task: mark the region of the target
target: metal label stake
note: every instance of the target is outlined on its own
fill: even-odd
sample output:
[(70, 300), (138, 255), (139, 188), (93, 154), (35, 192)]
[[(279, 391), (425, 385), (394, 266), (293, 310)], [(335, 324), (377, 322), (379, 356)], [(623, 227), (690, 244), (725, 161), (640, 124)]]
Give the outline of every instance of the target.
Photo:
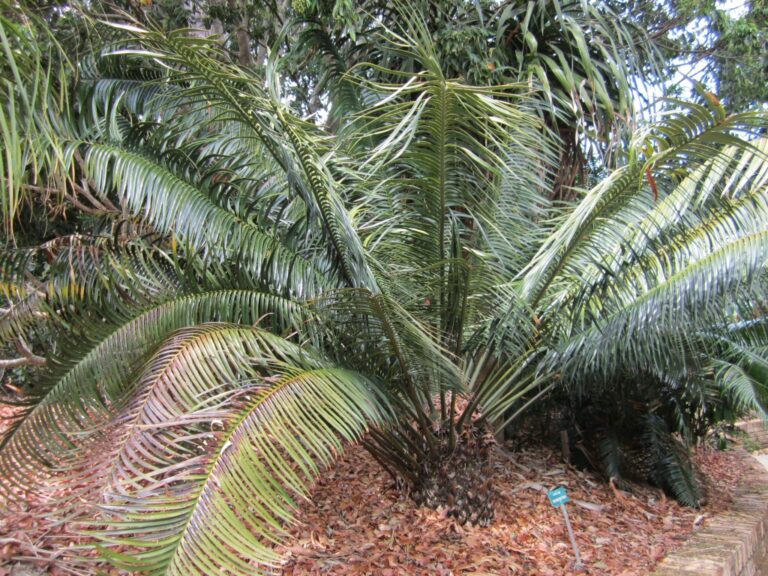
[(570, 539), (575, 555), (575, 563), (574, 567), (577, 571), (583, 568), (580, 551), (576, 542), (575, 537), (565, 504), (570, 501), (566, 488), (561, 486), (549, 491), (547, 495), (553, 507), (561, 509)]

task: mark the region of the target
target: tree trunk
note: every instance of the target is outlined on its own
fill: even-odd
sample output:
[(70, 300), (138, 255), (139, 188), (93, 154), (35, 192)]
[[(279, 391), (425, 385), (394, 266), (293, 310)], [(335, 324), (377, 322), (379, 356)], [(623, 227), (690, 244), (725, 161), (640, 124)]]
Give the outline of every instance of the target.
[(550, 195), (550, 200), (571, 202), (576, 198), (577, 194), (573, 187), (578, 183), (583, 185), (586, 180), (586, 159), (583, 154), (576, 130), (569, 125), (555, 126), (562, 142), (562, 147), (553, 185)]
[[(247, 8), (244, 2), (241, 2), (240, 7), (241, 12), (239, 21), (236, 28), (236, 34), (238, 49), (238, 60), (240, 64), (245, 67), (249, 67), (253, 66), (254, 62), (251, 52), (251, 42), (249, 32), (249, 21)], [(229, 8), (237, 12), (238, 8), (236, 0), (229, 0)]]
[(490, 525), (494, 515), (491, 454), (495, 441), (490, 430), (471, 427), (460, 435), (452, 449), (447, 434), (442, 434), (440, 445), (437, 450), (425, 450), (429, 456), (420, 460), (415, 475), (416, 479), (410, 493), (411, 497), (417, 504), (433, 508), (446, 507), (449, 516), (455, 517), (460, 524)]

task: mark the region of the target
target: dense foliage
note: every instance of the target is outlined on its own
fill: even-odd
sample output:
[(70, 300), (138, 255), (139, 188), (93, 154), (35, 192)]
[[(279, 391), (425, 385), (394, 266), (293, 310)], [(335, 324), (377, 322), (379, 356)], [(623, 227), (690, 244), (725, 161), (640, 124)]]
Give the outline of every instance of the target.
[(744, 2), (717, 2), (713, 0), (619, 0), (610, 3), (625, 16), (640, 21), (657, 40), (659, 47), (665, 54), (665, 67), (668, 79), (666, 92), (686, 95), (692, 85), (700, 84), (712, 91), (732, 110), (737, 111), (764, 106), (768, 100), (768, 61), (766, 57), (768, 45), (768, 5), (762, 0), (748, 0)]
[[(296, 501), (348, 441), (359, 440), (419, 503), (447, 508), (460, 522), (489, 523), (493, 514), (493, 489), (487, 475), (497, 434), (556, 416), (593, 462), (613, 479), (635, 476), (658, 483), (688, 505), (697, 505), (701, 494), (687, 458), (688, 446), (715, 422), (743, 409), (762, 409), (766, 373), (765, 265), (768, 254), (765, 112), (728, 113), (711, 93), (701, 103), (669, 102), (667, 117), (633, 130), (632, 84), (637, 75), (659, 73), (658, 53), (641, 28), (600, 6), (543, 0), (529, 3), (434, 3), (420, 14), (383, 2), (357, 13), (335, 2), (333, 27), (322, 23), (316, 2), (293, 5), (301, 18), (264, 34), (300, 32), (289, 46), (267, 58), (255, 48), (243, 54), (244, 35), (225, 41), (175, 27), (181, 15), (148, 22), (149, 9), (129, 4), (94, 21), (79, 9), (25, 11), (5, 3), (0, 18), (4, 82), (0, 84), (3, 206), (7, 229), (2, 271), (7, 308), (0, 320), (0, 337), (19, 348), (22, 364), (47, 363), (6, 398), (25, 407), (0, 446), (0, 500), (12, 507), (29, 491), (57, 500), (63, 518), (88, 528), (106, 558), (130, 571), (157, 574), (249, 573), (280, 562), (271, 548), (291, 520)], [(28, 344), (52, 345), (43, 361)]]

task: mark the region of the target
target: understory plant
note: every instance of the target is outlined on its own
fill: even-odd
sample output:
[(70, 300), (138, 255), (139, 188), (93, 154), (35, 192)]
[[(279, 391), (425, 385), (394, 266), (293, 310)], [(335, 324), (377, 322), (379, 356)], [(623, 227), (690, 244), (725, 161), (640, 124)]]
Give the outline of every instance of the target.
[(102, 41), (75, 67), (35, 43), (16, 17), (2, 16), (3, 70), (13, 70), (15, 81), (3, 83), (2, 148), (7, 218), (20, 220), (25, 200), (78, 213), (78, 229), (28, 246), (15, 246), (9, 233), (3, 257), (3, 285), (9, 308), (0, 319), (0, 335), (9, 342), (42, 333), (60, 343), (39, 378), (9, 400), (23, 407), (0, 444), (0, 501), (11, 509), (31, 494), (55, 501), (61, 517), (94, 537), (103, 556), (126, 571), (154, 574), (258, 574), (280, 563), (275, 550), (312, 482), (349, 442), (360, 441), (420, 505), (443, 506), (461, 522), (490, 523), (493, 513), (491, 463), (496, 435), (542, 401), (560, 399), (594, 436), (610, 475), (620, 475), (621, 444), (608, 427), (612, 408), (649, 456), (651, 477), (692, 506), (699, 496), (687, 464), (685, 436), (719, 407), (760, 408), (765, 371), (765, 265), (768, 255), (765, 112), (729, 115), (713, 98), (702, 104), (673, 102), (668, 117), (638, 130), (623, 146), (620, 166), (569, 202), (551, 203), (562, 145), (546, 101), (528, 82), (478, 86), (447, 77), (428, 31), (416, 17), (385, 38), (392, 62), (411, 61), (411, 70), (361, 65), (348, 73), (362, 104), (332, 133), (297, 115), (285, 97), (279, 57), (261, 75), (233, 63), (218, 43), (181, 31), (166, 33), (122, 19), (100, 29)]

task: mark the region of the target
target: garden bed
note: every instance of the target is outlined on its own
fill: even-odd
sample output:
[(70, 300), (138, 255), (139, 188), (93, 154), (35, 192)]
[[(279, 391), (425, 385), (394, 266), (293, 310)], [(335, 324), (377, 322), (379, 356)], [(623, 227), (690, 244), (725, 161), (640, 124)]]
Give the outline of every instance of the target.
[[(683, 507), (665, 496), (659, 489), (635, 485), (631, 493), (617, 490), (593, 474), (564, 465), (557, 454), (543, 447), (514, 453), (497, 448), (492, 479), (496, 490), (496, 516), (490, 527), (460, 526), (443, 512), (417, 507), (396, 489), (393, 481), (363, 449), (354, 445), (332, 468), (326, 471), (313, 489), (311, 502), (302, 503), (298, 511), (299, 524), (291, 530), (291, 536), (280, 549), (286, 562), (276, 573), (285, 576), (333, 575), (416, 576), (450, 575), (501, 576), (516, 574), (562, 575), (575, 574), (572, 551), (560, 511), (549, 505), (546, 490), (559, 485), (566, 486), (573, 501), (567, 506), (585, 566), (581, 574), (639, 575), (648, 574), (659, 560), (683, 542), (714, 515), (728, 508), (745, 467), (742, 459), (749, 457), (743, 450), (702, 450), (696, 457), (708, 480), (708, 502), (700, 511)], [(0, 576), (15, 574), (67, 574), (62, 551), (75, 548), (84, 540), (51, 518), (52, 506), (30, 500), (24, 512), (0, 518)]]
[[(303, 505), (298, 516), (303, 523), (292, 531), (293, 539), (283, 549), (286, 560), (282, 576), (333, 574), (338, 575), (445, 575), (503, 576), (515, 574), (562, 575), (578, 573), (633, 576), (647, 574), (662, 557), (680, 545), (713, 516), (728, 508), (749, 455), (741, 450), (702, 450), (696, 458), (707, 478), (708, 503), (699, 510), (682, 507), (655, 488), (635, 485), (631, 493), (616, 490), (593, 474), (565, 466), (556, 454), (544, 448), (517, 453), (497, 452), (493, 481), (497, 492), (495, 521), (489, 528), (461, 526), (441, 512), (416, 507), (396, 490), (392, 481), (362, 449), (355, 447), (316, 484), (311, 502)], [(558, 484), (566, 486), (573, 501), (567, 506), (585, 567), (581, 572), (574, 571), (574, 557), (560, 511), (551, 506), (545, 492)]]

